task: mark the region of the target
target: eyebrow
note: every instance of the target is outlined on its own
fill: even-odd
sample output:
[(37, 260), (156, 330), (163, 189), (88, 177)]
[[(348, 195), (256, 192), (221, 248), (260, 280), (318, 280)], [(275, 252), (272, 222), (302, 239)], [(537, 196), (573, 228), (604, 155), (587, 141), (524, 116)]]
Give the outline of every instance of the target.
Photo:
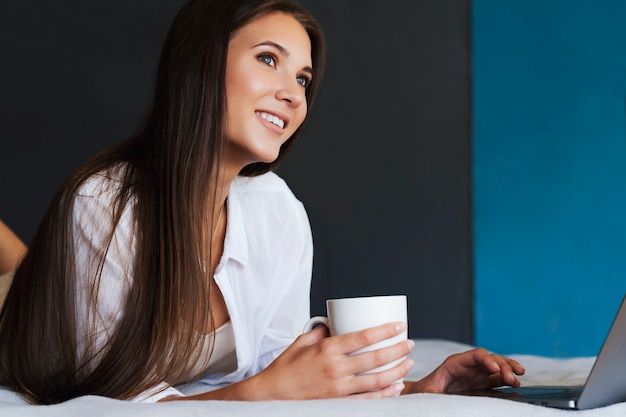
[[(275, 42), (271, 41), (267, 40), (269, 41), (263, 41), (256, 45), (254, 45), (255, 48), (259, 46), (270, 46), (276, 48), (279, 52), (279, 53), (285, 57), (289, 57), (291, 53), (290, 51), (289, 51), (281, 45)], [(312, 75), (313, 74), (313, 70), (310, 66), (305, 66), (302, 70)]]

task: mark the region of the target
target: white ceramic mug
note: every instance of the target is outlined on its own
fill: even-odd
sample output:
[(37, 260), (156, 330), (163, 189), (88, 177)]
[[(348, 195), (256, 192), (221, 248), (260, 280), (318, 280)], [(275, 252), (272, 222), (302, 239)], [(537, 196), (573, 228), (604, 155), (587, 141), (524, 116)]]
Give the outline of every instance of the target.
[[(344, 334), (357, 331), (391, 322), (402, 322), (407, 323), (407, 295), (394, 295), (392, 296), (380, 296), (334, 299), (327, 300), (327, 317), (319, 316), (311, 318), (305, 326), (304, 332), (308, 332), (318, 324), (324, 324), (329, 328), (331, 336)], [(400, 335), (381, 341), (352, 353), (352, 355), (393, 345), (407, 339), (409, 330), (405, 330)], [(371, 370), (365, 373), (379, 372), (394, 367), (406, 358), (401, 358), (388, 364)]]

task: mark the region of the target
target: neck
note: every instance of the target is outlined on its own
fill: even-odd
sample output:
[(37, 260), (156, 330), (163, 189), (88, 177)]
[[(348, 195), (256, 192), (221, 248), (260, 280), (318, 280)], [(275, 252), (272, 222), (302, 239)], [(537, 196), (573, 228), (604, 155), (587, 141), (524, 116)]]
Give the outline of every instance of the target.
[(223, 171), (222, 175), (218, 175), (216, 179), (216, 188), (215, 201), (213, 207), (214, 218), (217, 219), (220, 215), (224, 209), (226, 201), (230, 188), (232, 182), (237, 175), (227, 175)]
[(227, 151), (221, 171), (216, 177), (217, 186), (216, 191), (216, 198), (214, 206), (215, 219), (219, 214), (220, 210), (224, 207), (230, 188), (232, 181), (237, 177), (239, 173), (244, 167), (240, 164), (233, 161), (228, 152)]

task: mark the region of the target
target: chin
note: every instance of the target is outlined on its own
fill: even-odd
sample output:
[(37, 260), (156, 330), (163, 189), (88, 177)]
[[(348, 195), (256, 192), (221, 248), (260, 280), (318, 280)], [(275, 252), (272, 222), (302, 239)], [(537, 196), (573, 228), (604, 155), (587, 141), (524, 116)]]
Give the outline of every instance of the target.
[(272, 163), (277, 159), (280, 154), (281, 146), (253, 146), (241, 147), (234, 144), (229, 151), (229, 158), (234, 162), (245, 166), (256, 163)]
[(280, 149), (279, 149), (275, 151), (273, 151), (261, 152), (257, 154), (257, 160), (254, 162), (267, 163), (273, 163), (278, 157), (280, 153)]

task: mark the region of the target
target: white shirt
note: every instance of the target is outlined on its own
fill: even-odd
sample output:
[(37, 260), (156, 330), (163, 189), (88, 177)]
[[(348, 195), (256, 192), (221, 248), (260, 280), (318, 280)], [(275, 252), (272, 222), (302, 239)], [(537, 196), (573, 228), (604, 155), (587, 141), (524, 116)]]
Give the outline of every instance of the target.
[[(204, 375), (201, 380), (209, 390), (215, 386), (236, 382), (253, 375), (267, 367), (301, 332), (309, 316), (309, 300), (313, 250), (310, 225), (303, 205), (296, 198), (283, 180), (272, 172), (253, 178), (238, 177), (232, 183), (228, 197), (228, 220), (223, 253), (214, 276), (224, 298), (230, 318), (235, 341), (237, 368), (232, 373)], [(78, 317), (79, 332), (98, 332), (97, 345), (109, 338), (107, 330), (114, 326), (121, 316), (122, 300), (132, 281), (131, 261), (134, 255), (132, 203), (127, 206), (117, 227), (103, 267), (97, 314)], [(94, 255), (103, 248), (104, 231), (109, 229), (111, 200), (117, 182), (102, 176), (95, 176), (86, 182), (78, 192), (74, 209), (75, 232), (78, 275), (92, 280), (97, 266)], [(153, 395), (167, 384), (162, 384), (134, 399), (138, 401), (154, 402), (167, 396), (184, 394), (172, 387)], [(85, 309), (85, 295), (92, 282), (86, 282), (78, 290), (78, 305)], [(89, 320), (95, 322), (95, 328), (88, 329)], [(85, 348), (79, 345), (79, 355)]]

